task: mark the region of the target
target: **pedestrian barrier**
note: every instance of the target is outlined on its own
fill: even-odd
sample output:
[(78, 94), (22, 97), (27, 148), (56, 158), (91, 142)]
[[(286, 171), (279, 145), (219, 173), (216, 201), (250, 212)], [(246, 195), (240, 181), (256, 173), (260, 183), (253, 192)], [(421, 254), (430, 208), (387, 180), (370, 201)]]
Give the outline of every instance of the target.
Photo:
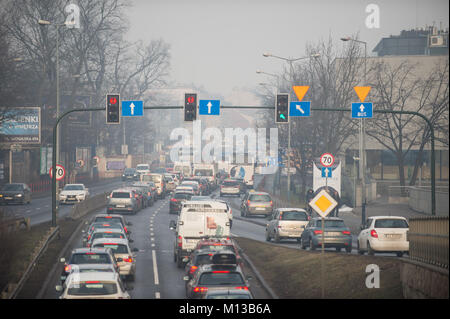
[(448, 269), (449, 263), (449, 217), (433, 216), (429, 217), (425, 217), (409, 218), (409, 230), (407, 235), (409, 243), (409, 255), (411, 259), (443, 268)]

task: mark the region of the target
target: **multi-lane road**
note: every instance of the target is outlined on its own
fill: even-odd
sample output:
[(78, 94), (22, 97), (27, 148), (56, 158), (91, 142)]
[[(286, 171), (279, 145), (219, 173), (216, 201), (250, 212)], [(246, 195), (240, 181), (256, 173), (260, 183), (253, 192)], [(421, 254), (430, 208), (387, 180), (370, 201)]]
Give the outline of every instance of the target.
[[(132, 298), (149, 299), (176, 299), (185, 298), (184, 269), (177, 268), (173, 258), (173, 247), (175, 239), (174, 233), (169, 228), (169, 220), (176, 220), (177, 215), (169, 215), (169, 196), (164, 199), (158, 201), (152, 206), (140, 211), (135, 215), (127, 215), (126, 219), (133, 224), (129, 227), (132, 232), (131, 237), (134, 241), (130, 246), (139, 250), (136, 254), (136, 274), (134, 282), (127, 282)], [(244, 237), (265, 242), (265, 227), (266, 219), (257, 217), (245, 218), (240, 216), (240, 197), (221, 197), (232, 206), (233, 218), (233, 225), (231, 232), (233, 237)], [(33, 224), (51, 220), (51, 197), (47, 197), (33, 200), (32, 205), (8, 206), (7, 209), (14, 210), (17, 215), (30, 216)], [(47, 289), (42, 296), (48, 299), (58, 298), (59, 294), (53, 289), (59, 282), (62, 265), (58, 265), (50, 280), (46, 285)], [(91, 195), (108, 192), (127, 183), (116, 181), (97, 185), (90, 188)], [(253, 277), (251, 281), (251, 289), (256, 298), (270, 298), (252, 273)], [(68, 254), (74, 248), (82, 247), (82, 234), (80, 230), (79, 234), (75, 234), (75, 240), (69, 244)], [(296, 240), (282, 242), (278, 245), (299, 249), (301, 248)], [(60, 217), (68, 215), (72, 206), (61, 206), (60, 211)], [(356, 254), (356, 238), (354, 238), (352, 254)], [(104, 208), (91, 214), (104, 213)], [(216, 191), (212, 196), (218, 196)]]

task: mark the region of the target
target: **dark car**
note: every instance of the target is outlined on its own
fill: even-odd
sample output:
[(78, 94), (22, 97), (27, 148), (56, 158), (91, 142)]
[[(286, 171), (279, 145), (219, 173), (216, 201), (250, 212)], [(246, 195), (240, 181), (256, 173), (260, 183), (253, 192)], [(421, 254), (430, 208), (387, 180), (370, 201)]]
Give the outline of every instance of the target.
[(134, 181), (138, 181), (139, 179), (139, 175), (136, 170), (135, 168), (125, 168), (125, 169), (122, 175), (122, 181), (128, 181), (126, 180)]
[(153, 205), (155, 201), (155, 196), (154, 198), (155, 193), (151, 191), (151, 188), (145, 183), (140, 182), (138, 183), (133, 183), (132, 186), (134, 188), (141, 190), (144, 198), (144, 207), (152, 206)]
[(13, 183), (9, 184), (6, 184), (1, 188), (0, 193), (0, 203), (3, 204), (16, 203), (20, 204), (31, 203), (32, 198), (32, 193), (30, 188), (26, 184), (22, 183)]
[(201, 265), (207, 264), (211, 264), (211, 258), (215, 252), (207, 249), (194, 249), (189, 258), (187, 256), (185, 260), (189, 259), (185, 267), (185, 276), (189, 277), (189, 279), (192, 279), (195, 273)]
[(305, 249), (310, 246), (310, 250), (314, 250), (322, 245), (322, 238), (324, 239), (324, 248), (335, 248), (338, 252), (344, 247), (349, 254), (352, 249), (352, 236), (349, 228), (344, 223), (342, 219), (334, 217), (330, 217), (324, 219), (324, 232), (322, 237), (322, 218), (315, 218), (311, 219), (301, 235), (301, 248)]
[(171, 198), (169, 202), (169, 214), (179, 214), (181, 210), (182, 204), (186, 201), (190, 200), (192, 196), (192, 194), (190, 193), (180, 192), (177, 192), (173, 193)]

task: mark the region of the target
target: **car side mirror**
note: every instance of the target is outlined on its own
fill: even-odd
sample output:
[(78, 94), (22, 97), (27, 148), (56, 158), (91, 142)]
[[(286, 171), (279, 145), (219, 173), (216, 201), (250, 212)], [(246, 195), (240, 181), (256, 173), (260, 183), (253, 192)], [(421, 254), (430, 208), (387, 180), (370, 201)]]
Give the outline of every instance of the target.
[(246, 276), (246, 280), (250, 281), (251, 280), (254, 278), (251, 276)]
[(187, 257), (185, 257), (181, 260), (185, 263), (189, 262), (190, 259)]
[(58, 292), (62, 292), (63, 290), (63, 286), (61, 285), (57, 285), (56, 287), (55, 285), (55, 290)]
[(134, 243), (134, 240), (130, 239), (127, 241), (130, 243)]
[(169, 224), (169, 229), (171, 230), (175, 230), (176, 228), (176, 222), (173, 220), (171, 220)]
[(60, 261), (61, 263), (65, 263), (66, 262), (65, 258), (61, 258)]
[[(135, 247), (135, 248), (132, 249), (133, 252), (138, 252), (139, 250), (139, 249)], [(132, 242), (131, 239), (130, 242)]]
[(189, 281), (190, 280), (189, 276), (184, 276), (183, 279), (185, 281)]

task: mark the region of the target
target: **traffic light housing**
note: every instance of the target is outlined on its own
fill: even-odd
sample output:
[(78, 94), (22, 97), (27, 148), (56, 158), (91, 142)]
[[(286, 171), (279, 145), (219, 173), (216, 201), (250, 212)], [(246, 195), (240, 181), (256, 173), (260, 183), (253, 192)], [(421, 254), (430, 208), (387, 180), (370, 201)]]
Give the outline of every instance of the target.
[(118, 94), (107, 94), (106, 99), (106, 123), (109, 124), (120, 124), (120, 95)]
[(196, 120), (197, 110), (197, 94), (193, 93), (187, 93), (185, 94), (184, 113), (184, 120), (187, 121), (194, 121)]
[(289, 94), (285, 93), (287, 94), (277, 94), (276, 98), (276, 102), (275, 121), (277, 123), (288, 123), (289, 121)]

